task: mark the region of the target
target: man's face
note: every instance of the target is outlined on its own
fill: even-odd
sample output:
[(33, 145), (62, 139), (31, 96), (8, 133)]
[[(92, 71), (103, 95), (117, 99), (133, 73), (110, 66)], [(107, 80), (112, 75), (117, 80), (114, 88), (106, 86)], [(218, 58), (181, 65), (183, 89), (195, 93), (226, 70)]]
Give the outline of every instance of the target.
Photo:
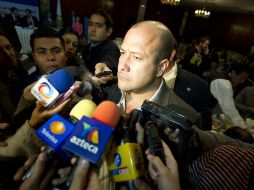
[(157, 52), (159, 45), (158, 37), (156, 37), (155, 32), (147, 32), (147, 28), (141, 26), (137, 28), (133, 28), (128, 31), (121, 46), (121, 55), (119, 59), (118, 72), (118, 87), (123, 91), (127, 92), (142, 93), (146, 93), (159, 87), (154, 85), (156, 80), (159, 75), (158, 72), (159, 62), (158, 64), (156, 59), (157, 55)]
[(52, 38), (42, 37), (40, 38), (35, 38), (34, 43), (34, 49), (33, 56), (35, 63), (39, 68), (42, 74), (46, 74), (59, 68), (66, 66), (66, 58), (64, 49), (59, 38)]
[(27, 17), (31, 17), (31, 15), (29, 11), (27, 11), (25, 12)]
[(209, 48), (210, 41), (208, 40), (204, 40), (206, 41), (202, 43), (201, 46), (202, 49), (205, 50)]
[(7, 64), (11, 64), (11, 68), (12, 66), (16, 67), (17, 65), (17, 61), (15, 52), (12, 45), (11, 44), (8, 39), (4, 36), (0, 35), (0, 46), (8, 57), (9, 59), (8, 58), (9, 62), (8, 60), (9, 63)]
[(19, 11), (15, 10), (13, 11), (13, 15), (18, 16), (18, 12)]
[(64, 39), (65, 45), (65, 49), (66, 55), (68, 59), (72, 58), (76, 54), (78, 46), (78, 37), (76, 35), (72, 34), (65, 34), (61, 37)]
[(240, 84), (245, 82), (245, 81), (249, 76), (249, 74), (245, 72), (244, 72), (237, 74), (236, 74), (234, 70), (231, 74), (231, 78), (232, 86), (234, 87)]
[(90, 18), (88, 29), (88, 32), (89, 38), (92, 42), (97, 43), (103, 42), (105, 40), (111, 35), (112, 31), (112, 29), (110, 28), (107, 29), (105, 23), (105, 18), (99, 15), (93, 14)]

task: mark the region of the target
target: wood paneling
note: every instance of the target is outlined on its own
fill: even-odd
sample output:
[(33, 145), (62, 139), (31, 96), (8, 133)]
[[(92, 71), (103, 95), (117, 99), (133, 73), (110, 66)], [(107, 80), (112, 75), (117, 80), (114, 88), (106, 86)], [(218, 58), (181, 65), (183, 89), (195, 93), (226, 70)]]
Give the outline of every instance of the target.
[[(211, 17), (208, 19), (194, 17), (194, 10), (191, 8), (176, 6), (178, 7), (162, 5), (159, 0), (147, 0), (147, 6), (145, 16), (145, 20), (156, 20), (160, 21), (169, 27), (173, 33), (178, 38), (191, 39), (203, 35), (208, 35), (212, 37), (215, 46), (223, 46), (233, 48), (245, 48), (254, 44), (254, 15), (246, 15), (211, 11)], [(136, 22), (138, 12), (139, 0), (61, 0), (63, 17), (65, 18), (70, 14), (71, 10), (75, 10), (77, 14), (82, 17), (90, 15), (92, 11), (98, 8), (105, 8), (112, 16), (115, 24), (113, 37), (123, 37), (130, 26)], [(179, 31), (185, 10), (189, 12), (183, 36), (179, 36)], [(51, 0), (51, 8), (56, 11), (56, 4), (57, 0)]]

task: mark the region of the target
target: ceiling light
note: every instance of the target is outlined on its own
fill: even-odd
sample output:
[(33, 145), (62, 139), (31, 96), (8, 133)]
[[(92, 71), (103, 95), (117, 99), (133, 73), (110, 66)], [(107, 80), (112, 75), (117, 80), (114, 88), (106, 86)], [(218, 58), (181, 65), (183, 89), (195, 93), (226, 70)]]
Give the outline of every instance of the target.
[(195, 16), (199, 17), (208, 18), (209, 18), (210, 14), (210, 11), (205, 10), (205, 8), (201, 9), (203, 10), (199, 9), (195, 10)]
[(161, 0), (161, 3), (164, 4), (174, 5), (178, 5), (180, 2), (180, 0)]

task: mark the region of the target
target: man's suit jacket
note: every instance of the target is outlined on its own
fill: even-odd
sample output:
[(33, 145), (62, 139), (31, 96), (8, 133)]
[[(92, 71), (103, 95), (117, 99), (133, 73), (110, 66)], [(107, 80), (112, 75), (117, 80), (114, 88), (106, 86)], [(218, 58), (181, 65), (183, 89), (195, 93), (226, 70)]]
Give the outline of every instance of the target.
[[(28, 22), (28, 18), (29, 17), (26, 16), (22, 17), (21, 21), (21, 25), (24, 27), (29, 27), (30, 24)], [(32, 16), (33, 21), (34, 25), (34, 27), (38, 27), (39, 25), (39, 23), (36, 17)]]
[(206, 130), (210, 130), (211, 128), (211, 110), (209, 106), (208, 105), (209, 93), (210, 93), (208, 85), (203, 79), (196, 75), (186, 70), (182, 69), (178, 67), (177, 77), (176, 77), (174, 89), (173, 89), (176, 94), (187, 103), (191, 106), (198, 112), (202, 115), (202, 129)]
[(12, 17), (11, 18), (6, 16), (0, 23), (0, 31), (3, 31), (6, 35), (16, 51), (19, 52), (21, 50), (22, 46), (18, 37), (18, 35), (14, 25)]
[(8, 23), (14, 26), (18, 26), (16, 25), (21, 26), (21, 19), (18, 15), (16, 18), (16, 21), (14, 21), (12, 14), (8, 14), (5, 16), (5, 20), (7, 24)]

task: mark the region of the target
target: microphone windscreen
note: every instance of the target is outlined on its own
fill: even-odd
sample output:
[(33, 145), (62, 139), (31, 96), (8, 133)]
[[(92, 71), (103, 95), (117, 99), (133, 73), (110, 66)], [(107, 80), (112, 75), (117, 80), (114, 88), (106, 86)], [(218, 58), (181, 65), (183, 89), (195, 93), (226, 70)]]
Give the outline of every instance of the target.
[(66, 71), (74, 78), (79, 76), (79, 71), (77, 66), (68, 66), (61, 68)]
[(104, 124), (113, 128), (115, 128), (117, 125), (120, 118), (120, 110), (119, 108), (114, 102), (110, 101), (104, 101), (98, 105), (96, 109), (92, 115), (92, 118)]
[(80, 87), (76, 92), (78, 96), (82, 97), (89, 93), (91, 93), (92, 89), (92, 87), (91, 83), (90, 83), (86, 81), (82, 82), (80, 82)]
[(59, 69), (48, 75), (48, 80), (50, 83), (60, 94), (66, 92), (74, 82), (73, 78), (66, 70), (60, 69)]
[(90, 118), (92, 115), (96, 108), (96, 104), (92, 101), (87, 99), (83, 99), (85, 100), (82, 100), (75, 105), (72, 109), (69, 115), (74, 117), (79, 120), (84, 116), (86, 116)]

